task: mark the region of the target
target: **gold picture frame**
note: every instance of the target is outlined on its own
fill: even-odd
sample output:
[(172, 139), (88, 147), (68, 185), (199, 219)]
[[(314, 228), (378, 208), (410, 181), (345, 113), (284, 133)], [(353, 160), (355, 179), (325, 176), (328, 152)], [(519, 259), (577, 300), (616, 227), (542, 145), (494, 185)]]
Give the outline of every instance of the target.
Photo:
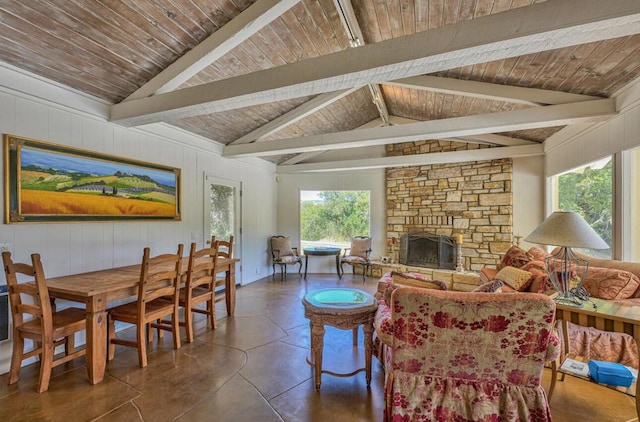
[(84, 150), (13, 135), (4, 134), (5, 223), (88, 222), (92, 221), (163, 220), (181, 221), (181, 169)]

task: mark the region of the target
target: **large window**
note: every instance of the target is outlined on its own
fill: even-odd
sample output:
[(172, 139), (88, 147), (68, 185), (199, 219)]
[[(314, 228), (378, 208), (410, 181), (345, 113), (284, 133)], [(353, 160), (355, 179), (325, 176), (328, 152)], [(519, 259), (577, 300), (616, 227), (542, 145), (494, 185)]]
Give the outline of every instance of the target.
[(604, 250), (582, 250), (590, 255), (606, 258), (611, 258), (611, 247), (613, 240), (613, 182), (612, 161), (610, 157), (553, 177), (552, 176), (553, 210), (573, 211), (581, 215), (610, 247)]
[(623, 158), (624, 174), (622, 178), (623, 224), (623, 254), (622, 258), (626, 261), (640, 262), (640, 147), (635, 149), (623, 152)]
[(300, 217), (301, 247), (316, 246), (336, 246), (342, 248), (348, 247), (352, 236), (369, 236), (370, 220), (370, 192), (366, 191), (300, 191)]

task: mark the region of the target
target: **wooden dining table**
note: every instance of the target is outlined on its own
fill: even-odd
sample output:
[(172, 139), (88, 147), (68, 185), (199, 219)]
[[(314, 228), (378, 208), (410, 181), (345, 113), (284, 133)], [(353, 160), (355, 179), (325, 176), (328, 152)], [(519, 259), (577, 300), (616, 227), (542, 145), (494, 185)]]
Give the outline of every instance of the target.
[[(47, 287), (51, 297), (85, 304), (87, 325), (86, 334), (86, 358), (90, 384), (97, 384), (103, 380), (106, 366), (107, 354), (107, 304), (117, 300), (136, 296), (140, 273), (140, 265), (128, 266), (52, 278), (47, 278)], [(224, 258), (220, 257), (217, 262), (216, 273), (225, 272), (225, 296), (227, 315), (233, 316), (235, 311), (235, 299), (236, 295), (235, 278), (235, 264), (241, 260), (234, 258)], [(183, 258), (182, 266), (184, 274), (187, 269), (188, 258)]]

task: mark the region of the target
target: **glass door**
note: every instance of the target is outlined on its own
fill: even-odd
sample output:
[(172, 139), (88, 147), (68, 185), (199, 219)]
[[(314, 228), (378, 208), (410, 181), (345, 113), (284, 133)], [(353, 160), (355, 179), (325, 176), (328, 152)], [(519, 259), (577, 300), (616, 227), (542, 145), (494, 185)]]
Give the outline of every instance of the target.
[[(241, 183), (215, 177), (209, 175), (205, 175), (204, 191), (205, 201), (204, 200), (205, 207), (204, 214), (205, 218), (204, 227), (204, 238), (207, 244), (210, 244), (211, 237), (214, 236), (219, 240), (228, 240), (231, 235), (234, 235), (233, 255), (237, 258), (241, 259)], [(238, 282), (242, 280), (241, 269), (239, 265), (237, 269), (236, 279)]]

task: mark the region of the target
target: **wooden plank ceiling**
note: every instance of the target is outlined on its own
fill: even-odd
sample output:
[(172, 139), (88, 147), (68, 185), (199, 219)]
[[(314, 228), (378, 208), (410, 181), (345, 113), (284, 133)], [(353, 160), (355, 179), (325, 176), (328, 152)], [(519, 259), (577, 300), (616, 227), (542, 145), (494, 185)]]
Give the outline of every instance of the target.
[[(256, 156), (281, 164), (281, 171), (305, 170), (305, 163), (316, 162), (310, 169), (358, 167), (356, 159), (376, 158), (385, 143), (436, 138), (439, 133), (461, 141), (528, 148), (526, 154), (541, 153), (534, 147), (568, 124), (607, 119), (616, 113), (614, 102), (585, 102), (608, 98), (640, 74), (640, 1), (599, 2), (595, 0), (302, 0), (232, 0), (42, 0), (0, 2), (0, 61), (114, 103), (111, 118), (116, 123), (128, 126), (163, 121), (225, 145), (226, 156)], [(322, 162), (325, 149), (349, 149), (350, 162)]]

